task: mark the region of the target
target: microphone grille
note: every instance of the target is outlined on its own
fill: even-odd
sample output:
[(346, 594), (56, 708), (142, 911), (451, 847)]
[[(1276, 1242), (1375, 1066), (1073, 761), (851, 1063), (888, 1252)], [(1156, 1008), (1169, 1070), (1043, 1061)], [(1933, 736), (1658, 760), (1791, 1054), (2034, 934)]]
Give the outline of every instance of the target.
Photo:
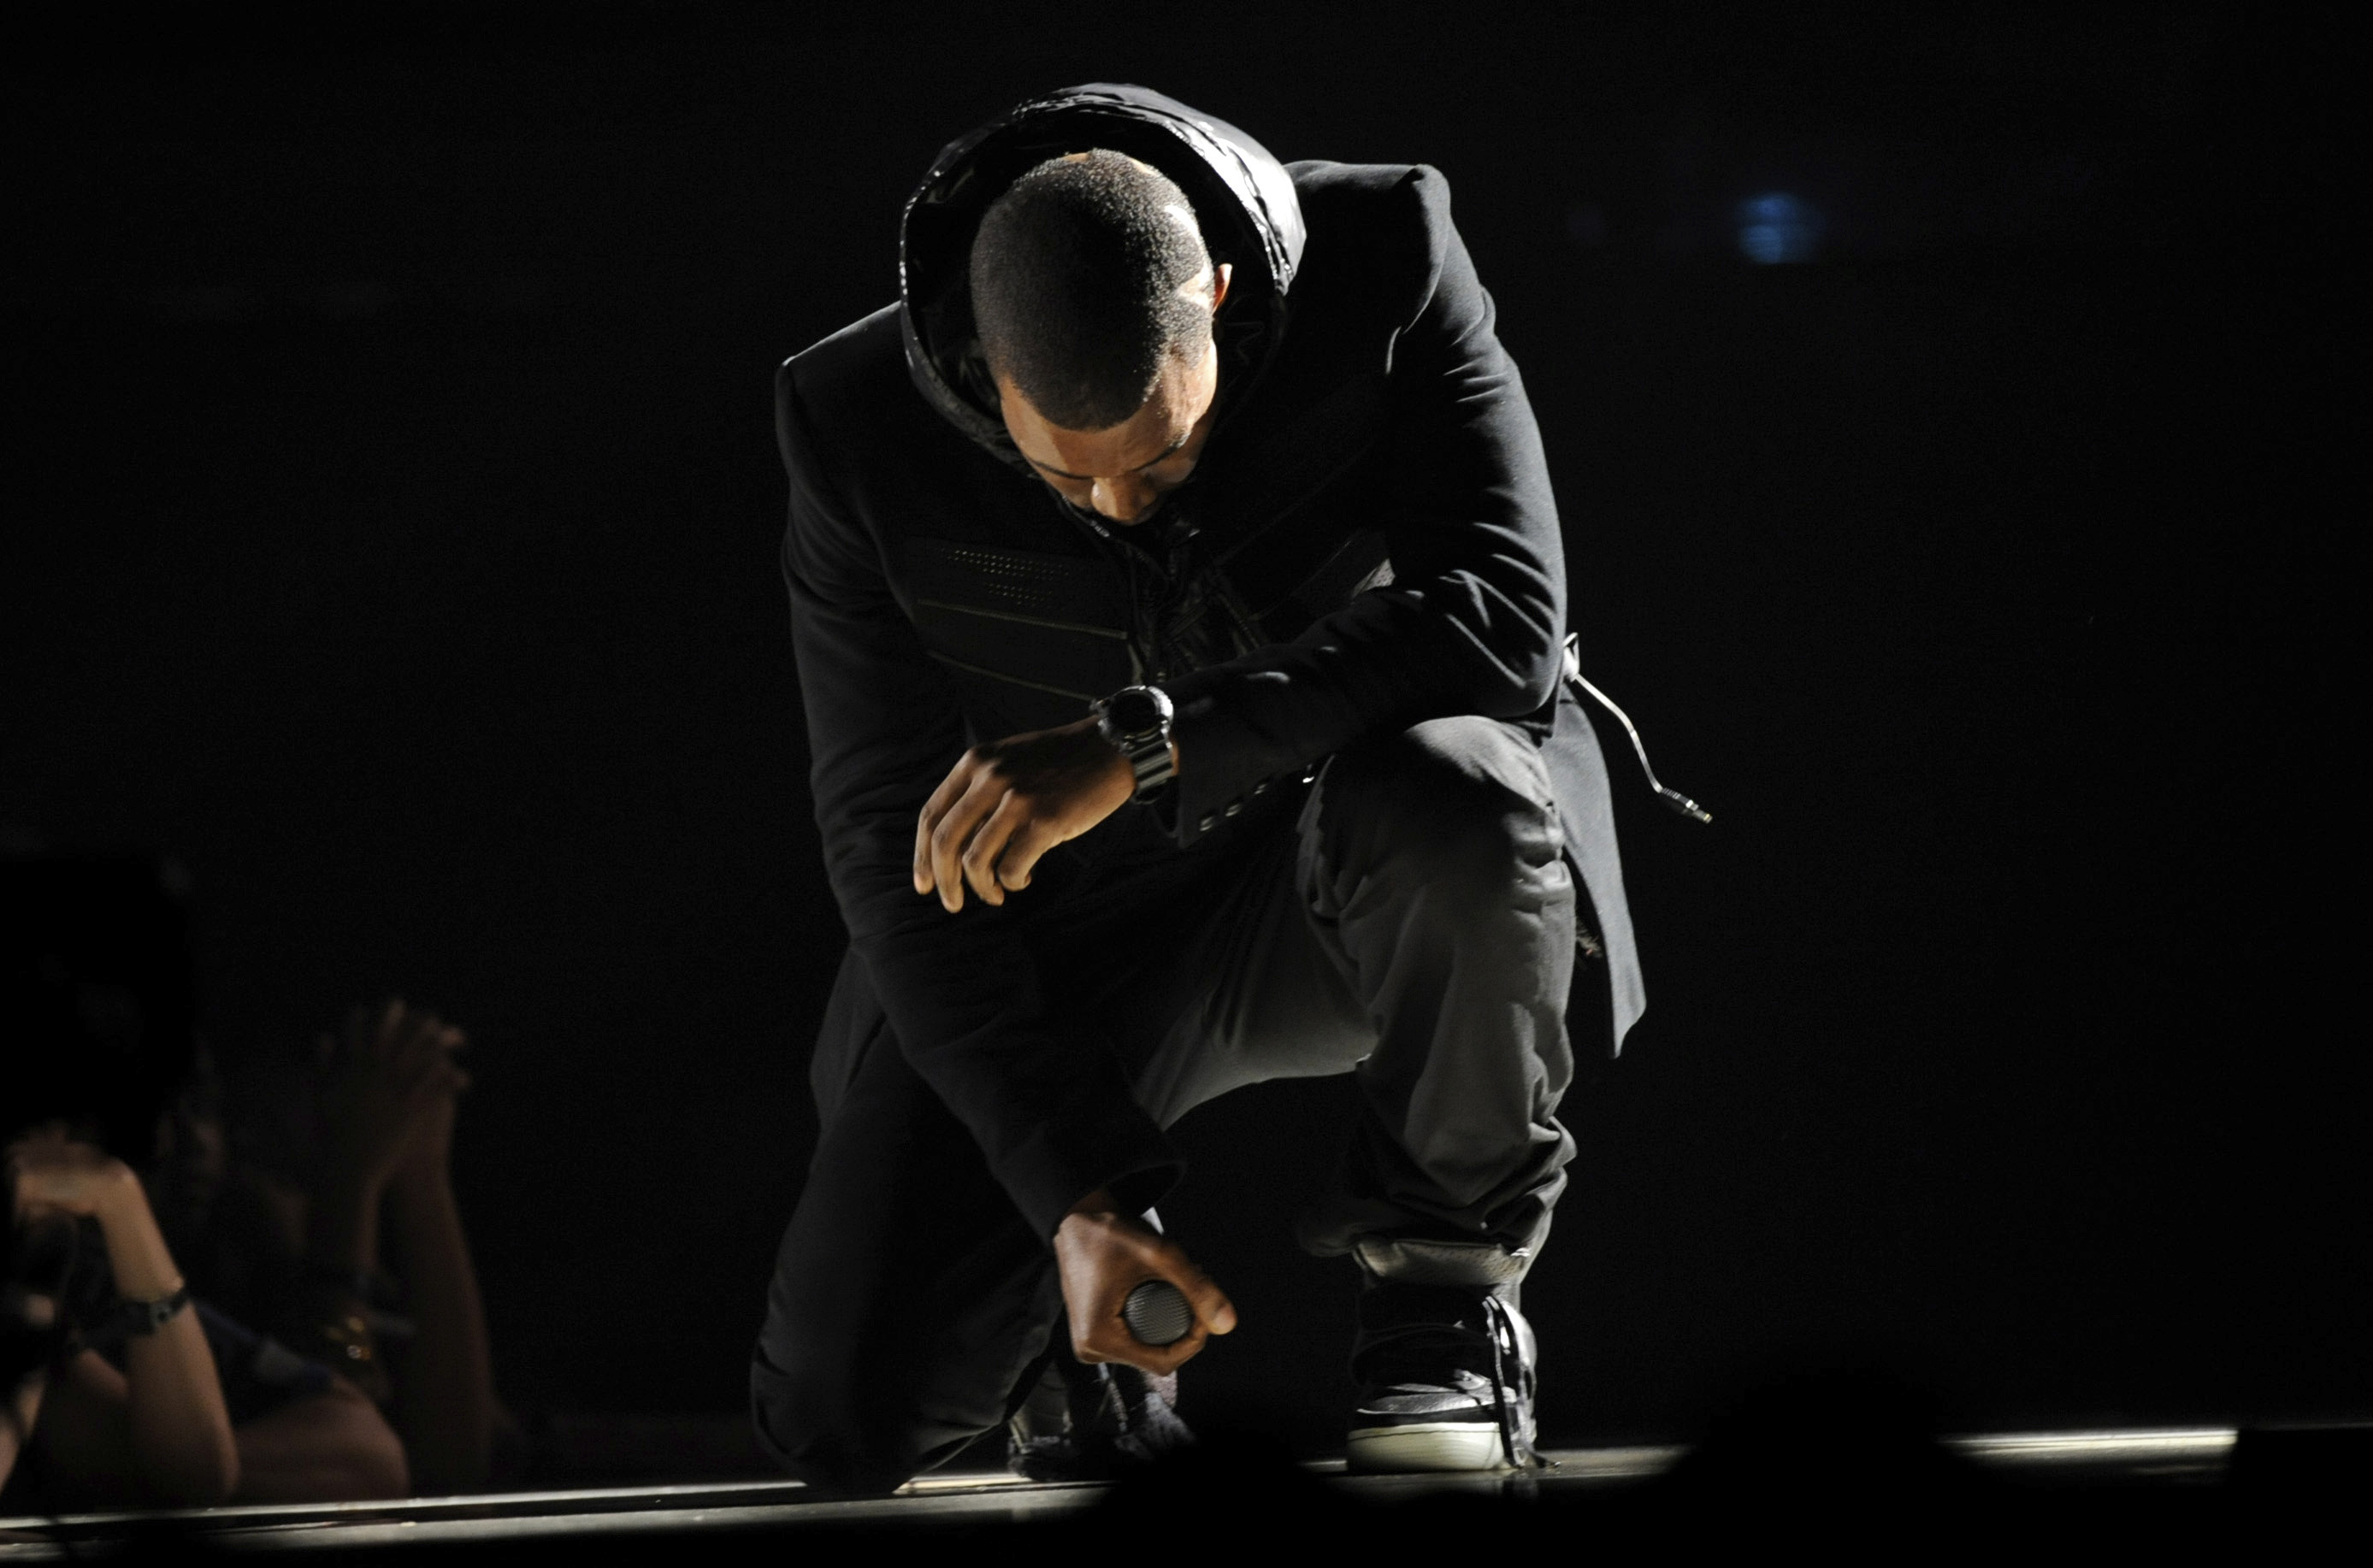
[(1177, 1287), (1163, 1279), (1147, 1280), (1132, 1289), (1124, 1301), (1122, 1316), (1132, 1335), (1144, 1344), (1155, 1347), (1167, 1346), (1185, 1337), (1193, 1327), (1194, 1314), (1186, 1298)]

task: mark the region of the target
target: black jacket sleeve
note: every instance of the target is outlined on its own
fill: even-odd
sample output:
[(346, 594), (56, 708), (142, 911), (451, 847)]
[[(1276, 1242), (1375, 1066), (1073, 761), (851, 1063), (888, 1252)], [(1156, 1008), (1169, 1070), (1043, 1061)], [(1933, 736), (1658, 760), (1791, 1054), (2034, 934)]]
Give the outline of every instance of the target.
[(1390, 193), (1397, 227), (1422, 233), (1424, 280), (1419, 302), (1397, 333), (1389, 379), (1393, 422), (1385, 448), (1391, 503), (1383, 521), (1395, 579), (1320, 619), (1297, 639), (1164, 683), (1177, 708), (1179, 837), (1188, 842), (1258, 781), (1298, 770), (1362, 737), (1457, 713), (1512, 719), (1537, 712), (1555, 696), (1566, 609), (1561, 539), (1540, 440), (1518, 372), (1493, 333), (1493, 307), (1450, 219), (1447, 184), (1436, 171), (1419, 165)]
[(791, 491), (782, 564), (790, 597), (794, 644), (811, 745), (812, 793), (831, 883), (849, 933), (900, 1046), (914, 1067), (979, 1142), (991, 1170), (1040, 1235), (1049, 1237), (1072, 1202), (1104, 1186), (1133, 1206), (1149, 1206), (1175, 1176), (1179, 1163), (1152, 1120), (1139, 1106), (1109, 1045), (1053, 1031), (1011, 912), (972, 900), (954, 917), (911, 886), (915, 824), (925, 800), (966, 749), (960, 709), (944, 673), (928, 655), (889, 588), (876, 545), (835, 497), (810, 439), (792, 365), (777, 378), (777, 429)]

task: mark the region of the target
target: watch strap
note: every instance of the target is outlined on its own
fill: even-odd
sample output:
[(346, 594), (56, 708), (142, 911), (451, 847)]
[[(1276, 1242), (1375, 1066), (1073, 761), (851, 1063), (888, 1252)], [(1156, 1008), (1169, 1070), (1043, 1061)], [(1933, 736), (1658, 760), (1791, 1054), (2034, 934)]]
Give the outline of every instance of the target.
[[(1131, 800), (1139, 804), (1151, 801), (1176, 773), (1170, 743), (1171, 708), (1166, 696), (1156, 687), (1135, 685), (1091, 705), (1097, 719), (1100, 733), (1127, 757), (1135, 781)], [(1114, 711), (1115, 706), (1123, 697), (1143, 697), (1150, 705), (1155, 720), (1150, 728), (1122, 730)]]
[(124, 1334), (131, 1336), (152, 1335), (161, 1329), (189, 1305), (192, 1294), (184, 1282), (165, 1296), (150, 1300), (122, 1299), (116, 1305), (117, 1325)]
[(1151, 800), (1170, 782), (1175, 772), (1167, 734), (1156, 736), (1151, 743), (1136, 748), (1124, 747), (1123, 751), (1130, 764), (1135, 782), (1132, 802), (1142, 803)]

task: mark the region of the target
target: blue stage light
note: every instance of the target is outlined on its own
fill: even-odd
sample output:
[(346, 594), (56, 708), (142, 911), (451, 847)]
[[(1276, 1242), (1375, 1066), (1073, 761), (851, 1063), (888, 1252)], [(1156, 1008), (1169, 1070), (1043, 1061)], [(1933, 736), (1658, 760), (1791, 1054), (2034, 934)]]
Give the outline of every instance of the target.
[(1819, 214), (1809, 204), (1785, 193), (1771, 193), (1744, 200), (1737, 208), (1738, 244), (1748, 260), (1759, 264), (1806, 263), (1814, 259), (1823, 228)]

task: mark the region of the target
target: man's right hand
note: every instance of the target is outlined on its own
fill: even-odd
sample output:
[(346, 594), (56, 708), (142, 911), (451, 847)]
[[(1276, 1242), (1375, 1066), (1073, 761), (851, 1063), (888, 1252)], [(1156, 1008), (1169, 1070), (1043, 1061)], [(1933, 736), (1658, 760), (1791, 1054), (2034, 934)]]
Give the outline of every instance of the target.
[[(1236, 1325), (1236, 1312), (1225, 1295), (1175, 1245), (1131, 1216), (1118, 1212), (1109, 1194), (1099, 1191), (1081, 1200), (1062, 1221), (1054, 1240), (1075, 1358), (1082, 1363), (1120, 1362), (1157, 1376), (1168, 1374), (1198, 1352), (1210, 1335), (1231, 1333)], [(1195, 1323), (1185, 1337), (1166, 1347), (1147, 1346), (1131, 1333), (1122, 1315), (1127, 1295), (1139, 1284), (1154, 1278), (1165, 1279), (1183, 1292), (1195, 1314)]]

